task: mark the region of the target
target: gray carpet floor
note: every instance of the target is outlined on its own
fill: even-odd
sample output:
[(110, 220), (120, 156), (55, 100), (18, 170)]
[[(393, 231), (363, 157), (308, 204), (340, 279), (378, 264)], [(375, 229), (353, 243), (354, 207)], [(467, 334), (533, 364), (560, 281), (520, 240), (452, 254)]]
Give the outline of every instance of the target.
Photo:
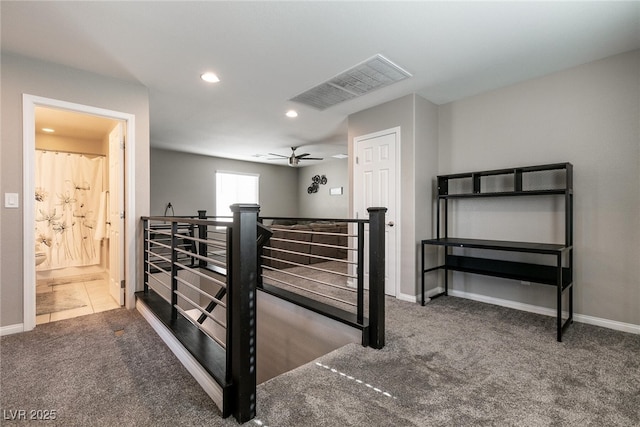
[[(250, 426), (550, 426), (640, 426), (640, 336), (577, 323), (569, 328), (562, 343), (556, 342), (553, 318), (451, 297), (442, 297), (424, 307), (387, 298), (387, 346), (379, 351), (351, 344), (258, 386), (257, 419), (244, 424)], [(221, 419), (218, 410), (137, 312), (121, 309), (38, 326), (34, 331), (0, 338), (0, 402), (4, 425), (41, 425), (45, 422), (6, 420), (13, 410), (57, 410), (57, 419), (47, 423), (68, 426), (167, 426), (182, 425), (237, 426), (234, 418)]]

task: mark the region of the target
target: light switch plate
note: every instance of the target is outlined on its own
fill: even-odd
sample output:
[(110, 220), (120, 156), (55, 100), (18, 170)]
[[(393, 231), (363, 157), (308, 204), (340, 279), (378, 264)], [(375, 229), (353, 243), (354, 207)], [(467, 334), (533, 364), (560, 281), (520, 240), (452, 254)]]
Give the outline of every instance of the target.
[(19, 206), (19, 194), (17, 193), (5, 193), (5, 208), (18, 208)]

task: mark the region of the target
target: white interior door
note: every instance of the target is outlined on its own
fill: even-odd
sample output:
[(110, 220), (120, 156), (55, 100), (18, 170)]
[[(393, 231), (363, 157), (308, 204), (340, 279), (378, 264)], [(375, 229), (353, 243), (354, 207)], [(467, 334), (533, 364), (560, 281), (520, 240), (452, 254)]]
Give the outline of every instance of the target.
[[(359, 137), (354, 139), (354, 148), (356, 155), (356, 160), (354, 168), (354, 207), (357, 218), (368, 218), (367, 207), (386, 207), (385, 246), (386, 258), (385, 271), (385, 294), (393, 296), (397, 295), (397, 287), (398, 255), (396, 249), (399, 237), (399, 225), (396, 220), (398, 209), (397, 195), (400, 191), (396, 188), (397, 172), (398, 172), (396, 147), (399, 140), (400, 128), (395, 128), (389, 130)], [(365, 284), (368, 284), (368, 249), (365, 253)], [(368, 247), (368, 226), (365, 226), (365, 247)]]
[(125, 293), (124, 280), (125, 276), (124, 267), (124, 197), (124, 133), (123, 124), (118, 124), (109, 135), (109, 184), (108, 207), (109, 228), (108, 237), (109, 253), (108, 266), (109, 288), (111, 296), (122, 306), (125, 301)]

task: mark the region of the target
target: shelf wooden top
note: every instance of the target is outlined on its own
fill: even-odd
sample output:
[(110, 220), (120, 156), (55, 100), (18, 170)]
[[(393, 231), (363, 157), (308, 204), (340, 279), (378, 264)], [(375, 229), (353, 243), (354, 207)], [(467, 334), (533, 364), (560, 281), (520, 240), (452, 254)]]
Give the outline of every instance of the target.
[(571, 247), (561, 244), (556, 244), (514, 241), (491, 240), (460, 238), (441, 238), (439, 239), (428, 239), (422, 240), (422, 244), (456, 247), (461, 247), (498, 250), (507, 251), (523, 252), (547, 254), (559, 254)]

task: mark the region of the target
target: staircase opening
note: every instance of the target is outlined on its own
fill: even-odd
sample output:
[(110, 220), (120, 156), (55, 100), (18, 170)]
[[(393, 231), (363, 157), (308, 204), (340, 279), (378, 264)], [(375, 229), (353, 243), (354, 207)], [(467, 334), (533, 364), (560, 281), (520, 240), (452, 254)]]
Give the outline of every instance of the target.
[[(220, 408), (224, 417), (232, 414), (241, 424), (256, 416), (256, 385), (313, 360), (347, 344), (356, 343), (377, 348), (384, 347), (384, 208), (371, 208), (368, 220), (323, 220), (293, 219), (296, 224), (290, 228), (278, 225), (279, 218), (258, 218), (259, 205), (233, 205), (233, 222), (206, 216), (206, 211), (199, 211), (198, 217), (144, 217), (144, 291), (136, 294), (141, 311), (185, 365), (198, 365), (190, 371)], [(368, 246), (364, 244), (365, 229), (368, 237)], [(368, 290), (363, 281), (366, 275)]]

